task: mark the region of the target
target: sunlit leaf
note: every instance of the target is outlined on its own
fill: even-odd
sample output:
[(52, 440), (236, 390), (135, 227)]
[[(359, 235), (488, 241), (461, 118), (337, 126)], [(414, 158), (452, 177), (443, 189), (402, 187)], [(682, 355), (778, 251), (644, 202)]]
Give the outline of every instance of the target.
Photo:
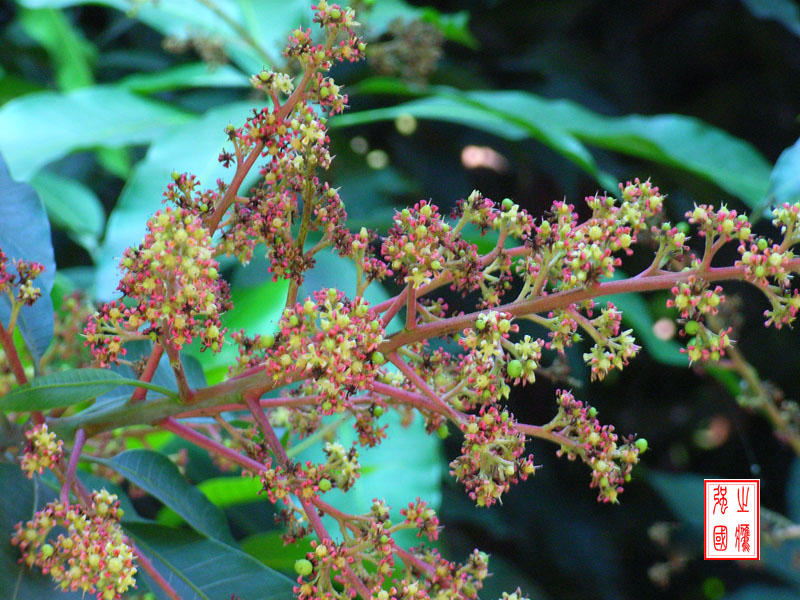
[(28, 181), (41, 167), (74, 151), (98, 146), (117, 147), (147, 143), (162, 135), (173, 126), (185, 123), (193, 117), (186, 113), (161, 102), (141, 97), (127, 90), (112, 86), (95, 86), (62, 93), (50, 91), (30, 94), (14, 99), (0, 107), (0, 151), (5, 156), (13, 177)]

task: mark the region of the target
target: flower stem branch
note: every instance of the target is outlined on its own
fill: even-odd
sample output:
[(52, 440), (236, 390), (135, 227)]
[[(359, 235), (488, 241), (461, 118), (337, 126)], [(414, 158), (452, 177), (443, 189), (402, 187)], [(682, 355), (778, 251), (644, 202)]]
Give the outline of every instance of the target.
[[(150, 356), (149, 356), (143, 372), (141, 376), (140, 381), (147, 383), (151, 382), (159, 363), (164, 351), (163, 346), (157, 342), (153, 347)], [(131, 397), (131, 403), (135, 403), (140, 402), (145, 399), (147, 391), (146, 387), (137, 387)]]
[(75, 480), (77, 468), (81, 453), (86, 440), (86, 436), (83, 429), (78, 429), (76, 433), (68, 464), (60, 494), (60, 501), (65, 505), (69, 503), (69, 492), (72, 485)]
[(143, 569), (165, 593), (171, 600), (182, 600), (180, 595), (176, 591), (156, 568), (147, 556), (142, 551), (138, 545), (132, 544), (133, 550), (136, 556), (137, 562)]

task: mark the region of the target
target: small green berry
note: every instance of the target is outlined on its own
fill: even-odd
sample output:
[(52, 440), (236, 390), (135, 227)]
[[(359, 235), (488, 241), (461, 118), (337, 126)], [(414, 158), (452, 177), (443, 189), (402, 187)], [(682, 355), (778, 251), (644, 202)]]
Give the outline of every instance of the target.
[(480, 331), (484, 330), (486, 326), (486, 321), (482, 319), (479, 319), (476, 323), (476, 328)]
[(375, 405), (372, 410), (373, 414), (375, 417), (379, 417), (383, 415), (385, 411), (384, 407), (380, 405)]
[(381, 365), (385, 363), (385, 358), (383, 354), (379, 351), (375, 351), (374, 353), (373, 351), (371, 358), (373, 363), (377, 365)]
[(324, 478), (319, 481), (319, 489), (324, 492), (326, 492), (330, 490), (332, 486), (331, 481), (326, 478)]
[(502, 202), (502, 206), (505, 211), (507, 211), (511, 210), (514, 204), (512, 200), (509, 198), (505, 198)]
[(645, 452), (648, 448), (648, 443), (646, 439), (644, 438), (640, 438), (636, 440), (635, 445), (638, 450), (640, 454)]
[(301, 576), (307, 576), (311, 574), (313, 570), (313, 565), (310, 560), (304, 559), (299, 559), (295, 561), (294, 568), (297, 573)]
[(696, 335), (700, 327), (698, 322), (693, 320), (686, 323), (684, 328), (687, 334), (692, 335)]
[(443, 440), (447, 438), (449, 434), (449, 430), (447, 425), (443, 424), (438, 428), (436, 434), (437, 432), (438, 437)]
[(521, 361), (515, 359), (508, 362), (507, 368), (508, 376), (513, 379), (519, 378), (522, 374), (523, 368)]

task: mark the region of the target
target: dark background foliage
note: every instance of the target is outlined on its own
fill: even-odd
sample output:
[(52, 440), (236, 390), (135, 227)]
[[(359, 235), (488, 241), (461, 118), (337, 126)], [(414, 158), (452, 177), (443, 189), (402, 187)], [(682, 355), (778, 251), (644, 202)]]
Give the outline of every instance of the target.
[[(543, 442), (532, 445), (541, 470), (492, 510), (476, 510), (451, 478), (443, 481), (444, 548), (456, 559), (477, 546), (492, 554), (494, 578), (486, 598), (518, 584), (538, 598), (772, 598), (779, 587), (791, 598), (800, 574), (779, 574), (793, 558), (796, 547), (786, 546), (758, 565), (702, 561), (702, 532), (691, 520), (703, 476), (762, 479), (762, 507), (778, 513), (799, 515), (788, 499), (800, 497), (797, 458), (775, 438), (767, 422), (739, 407), (734, 397), (738, 379), (667, 364), (646, 350), (622, 374), (591, 384), (577, 348), (568, 354), (576, 396), (589, 400), (620, 433), (634, 432), (649, 439), (651, 448), (618, 506), (597, 505), (584, 466), (557, 459), (553, 447)], [(554, 1), (432, 1), (411, 3), (435, 7), (443, 12), (468, 10), (475, 45), (446, 41), (443, 57), (427, 82), (462, 89), (521, 90), (552, 99), (566, 98), (605, 115), (676, 113), (696, 117), (754, 145), (771, 164), (800, 136), (798, 118), (800, 94), (800, 19), (783, 21), (758, 18), (765, 6), (798, 7), (791, 2), (663, 0), (658, 2)], [(576, 204), (599, 189), (597, 181), (554, 150), (534, 140), (511, 142), (481, 131), (436, 121), (420, 120), (413, 135), (404, 135), (385, 120), (332, 132), (336, 161), (331, 178), (349, 200), (353, 221), (385, 229), (392, 208), (428, 197), (447, 209), (475, 187), (494, 200), (509, 196), (537, 216), (563, 195)], [(80, 5), (63, 11), (69, 21), (94, 45), (93, 74), (96, 83), (113, 82), (133, 73), (154, 72), (196, 60), (196, 54), (164, 52), (160, 33), (110, 8)], [(746, 288), (729, 286), (731, 310), (743, 323), (733, 336), (762, 377), (795, 397), (800, 357), (796, 332), (761, 328), (764, 299)], [(55, 59), (20, 26), (16, 4), (0, 4), (0, 102), (28, 93), (58, 87)], [(667, 217), (676, 222), (693, 203), (727, 203), (741, 210), (749, 207), (705, 179), (657, 162), (593, 148), (599, 167), (623, 179), (651, 177), (671, 199)], [(135, 145), (114, 158), (121, 169), (108, 168), (112, 158), (89, 151), (75, 153), (55, 164), (55, 172), (90, 184), (108, 214), (115, 208), (129, 166), (144, 156), (145, 148)], [(520, 421), (543, 423), (552, 417), (555, 385), (543, 376), (535, 385), (514, 391), (511, 404)], [(201, 111), (244, 97), (240, 89), (200, 88), (161, 91), (154, 96), (188, 111)], [(52, 231), (58, 266), (76, 281), (87, 281), (92, 255), (62, 229)], [(261, 506), (228, 511), (235, 533), (242, 536), (269, 522)], [(464, 147), (490, 147), (507, 161), (499, 168), (467, 168), (461, 160)], [(355, 93), (351, 102), (353, 112), (404, 102), (404, 95)], [(369, 66), (343, 67), (337, 77), (356, 87), (376, 74)], [(371, 170), (359, 147), (385, 150), (390, 166)], [(669, 316), (663, 294), (646, 297), (650, 318)], [(212, 467), (197, 460), (190, 469), (198, 480), (208, 476)], [(449, 459), (458, 453), (459, 436), (452, 434), (445, 445)], [(628, 273), (647, 265), (647, 256), (624, 262)], [(462, 300), (447, 296), (456, 307)]]

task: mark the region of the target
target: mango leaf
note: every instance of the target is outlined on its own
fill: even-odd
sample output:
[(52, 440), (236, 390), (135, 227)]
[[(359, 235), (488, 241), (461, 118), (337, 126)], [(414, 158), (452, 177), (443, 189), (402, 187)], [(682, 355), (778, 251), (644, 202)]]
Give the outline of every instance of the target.
[[(162, 388), (173, 395), (177, 395), (178, 391), (174, 373), (165, 352), (155, 370), (151, 383)], [(207, 383), (201, 366), (198, 361), (182, 352), (181, 358), (188, 383), (194, 389), (206, 387)], [(132, 362), (146, 360), (152, 352), (153, 343), (148, 340), (134, 340), (124, 344), (126, 360)], [(128, 399), (138, 384), (130, 385), (125, 384), (97, 398), (96, 406)], [(136, 381), (138, 376), (130, 366), (122, 364), (118, 365), (111, 365), (110, 369), (123, 377), (128, 381)]]
[[(42, 296), (31, 306), (23, 306), (19, 312), (18, 323), (21, 333), (34, 360), (34, 366), (38, 371), (38, 362), (50, 343), (54, 329), (53, 305), (50, 296), (56, 268), (50, 234), (50, 226), (41, 200), (31, 186), (12, 180), (6, 163), (0, 154), (0, 203), (4, 213), (0, 221), (0, 247), (10, 262), (6, 266), (9, 272), (16, 272), (12, 260), (19, 259), (41, 263), (45, 270), (33, 283), (42, 290)], [(10, 325), (11, 303), (6, 293), (0, 295), (0, 319), (6, 327)], [(4, 132), (0, 125), (0, 138)]]
[(34, 512), (57, 497), (57, 492), (42, 484), (38, 477), (31, 480), (26, 477), (16, 464), (0, 463), (0, 488), (3, 492), (0, 496), (0, 587), (3, 600), (40, 600), (57, 596), (66, 600), (81, 600), (85, 596), (79, 592), (63, 593), (54, 591), (55, 583), (49, 576), (44, 576), (39, 569), (30, 570), (22, 567), (18, 562), (20, 555), (19, 550), (10, 544), (9, 540), (14, 533), (15, 523), (30, 521)]
[[(293, 581), (265, 566), (257, 560), (233, 546), (183, 530), (177, 536), (174, 529), (161, 526), (136, 524), (127, 526), (126, 531), (153, 563), (156, 569), (176, 591), (182, 600), (229, 600), (233, 594), (241, 600), (291, 600)], [(168, 596), (140, 569), (140, 574), (156, 597), (167, 600)]]
[(72, 25), (61, 11), (54, 9), (28, 10), (22, 9), (18, 21), (24, 31), (46, 49), (55, 69), (55, 77), (59, 88), (66, 91), (91, 85), (94, 81), (91, 64), (96, 58), (96, 49)]
[(796, 143), (783, 151), (777, 160), (770, 176), (768, 193), (760, 207), (755, 213), (756, 217), (761, 216), (762, 210), (772, 205), (779, 205), (783, 203), (794, 203), (800, 201), (800, 138)]
[(202, 186), (213, 187), (217, 178), (228, 180), (233, 176), (231, 170), (223, 167), (217, 159), (227, 137), (223, 129), (229, 123), (242, 124), (251, 112), (252, 103), (241, 102), (217, 107), (171, 131), (168, 135), (160, 138), (151, 145), (145, 158), (136, 165), (108, 219), (105, 238), (98, 258), (95, 291), (99, 298), (106, 300), (114, 296), (119, 277), (118, 262), (126, 247), (138, 243), (144, 236), (147, 219), (162, 206), (163, 191), (171, 180), (172, 170), (196, 174)]
[(220, 510), (208, 501), (202, 493), (188, 483), (175, 464), (162, 454), (149, 450), (141, 449), (122, 452), (112, 459), (92, 459), (93, 461), (111, 468), (132, 483), (140, 487), (180, 515), (192, 528), (208, 537), (227, 543), (233, 543), (233, 539), (224, 516)]
[(800, 7), (795, 0), (742, 0), (743, 3), (754, 16), (761, 19), (771, 19), (779, 22), (796, 35), (800, 36)]
[(304, 538), (295, 544), (284, 545), (280, 531), (270, 531), (265, 533), (260, 533), (249, 536), (241, 541), (242, 550), (271, 568), (283, 571), (292, 571), (296, 560), (304, 558), (306, 554), (312, 550), (309, 538)]
[(149, 94), (186, 88), (209, 87), (250, 87), (249, 78), (237, 69), (228, 65), (211, 66), (205, 63), (190, 63), (151, 73), (135, 73), (117, 82), (117, 86), (139, 93)]
[(33, 93), (11, 100), (0, 108), (0, 152), (8, 157), (9, 169), (16, 179), (28, 180), (43, 166), (76, 150), (100, 146), (116, 148), (136, 144), (148, 143), (174, 126), (185, 123), (191, 119), (190, 115), (157, 101), (143, 98), (124, 89), (112, 86), (94, 86), (65, 93), (49, 92)]
[[(214, 505), (221, 508), (263, 500), (267, 500), (266, 495), (262, 495), (263, 485), (259, 479), (248, 477), (235, 476), (231, 477), (219, 477), (207, 479), (197, 484), (196, 488)], [(179, 515), (172, 509), (165, 507), (158, 513), (158, 522), (165, 525), (178, 526), (182, 521)]]
[(545, 119), (540, 119), (535, 115), (529, 115), (525, 118), (472, 102), (464, 95), (441, 90), (438, 95), (387, 108), (376, 109), (337, 116), (329, 121), (332, 128), (368, 123), (380, 120), (394, 119), (402, 115), (410, 115), (418, 118), (457, 123), (482, 130), (508, 140), (517, 141), (531, 138), (537, 140), (561, 154), (594, 177), (607, 189), (614, 189), (617, 183), (614, 177), (598, 168), (593, 156), (580, 140), (570, 132), (555, 127)]
[(54, 408), (70, 406), (99, 396), (121, 385), (131, 385), (154, 389), (168, 395), (172, 395), (171, 391), (160, 386), (126, 378), (108, 369), (77, 369), (49, 374), (35, 379), (17, 388), (0, 398), (0, 410), (15, 411), (47, 410)]
[(91, 189), (79, 181), (42, 170), (33, 177), (30, 183), (40, 196), (53, 226), (65, 230), (71, 238), (92, 254), (98, 248), (98, 240), (102, 235), (105, 219), (104, 209), (99, 199)]
[[(285, 43), (287, 32), (301, 25), (310, 25), (311, 15), (310, 4), (304, 0), (215, 0), (214, 6), (224, 18), (207, 5), (195, 0), (170, 0), (170, 2), (142, 3), (136, 6), (135, 17), (163, 35), (186, 41), (190, 35), (219, 39), (230, 57), (247, 73), (256, 72), (265, 65), (273, 65), (281, 62), (280, 51)], [(30, 8), (71, 6), (83, 4), (101, 4), (128, 13), (131, 9), (130, 0), (20, 0), (21, 4)]]
[(631, 115), (620, 117), (603, 116), (569, 100), (550, 100), (529, 93), (516, 91), (484, 91), (462, 92), (438, 87), (434, 96), (391, 107), (341, 115), (330, 121), (334, 128), (395, 118), (401, 114), (465, 124), (508, 139), (534, 138), (551, 147), (597, 178), (602, 185), (610, 189), (608, 176), (598, 171), (592, 158), (582, 144), (587, 144), (648, 160), (687, 171), (712, 182), (754, 208), (760, 203), (767, 189), (770, 167), (765, 158), (750, 144), (692, 117), (670, 114), (649, 116)]

